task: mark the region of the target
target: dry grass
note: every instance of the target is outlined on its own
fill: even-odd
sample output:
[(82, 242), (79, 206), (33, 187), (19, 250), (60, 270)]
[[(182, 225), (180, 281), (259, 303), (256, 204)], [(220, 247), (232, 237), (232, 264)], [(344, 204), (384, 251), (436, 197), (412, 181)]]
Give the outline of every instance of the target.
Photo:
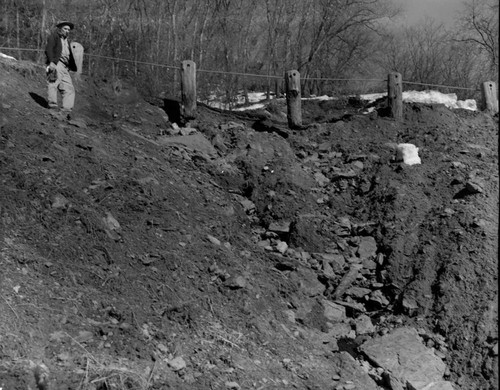
[(241, 345), (245, 334), (232, 330), (228, 329), (224, 329), (220, 324), (216, 323), (210, 323), (205, 329), (206, 335), (214, 340), (227, 346), (236, 348), (242, 350), (246, 350)]
[(103, 359), (100, 360), (90, 353), (85, 347), (67, 333), (66, 334), (69, 338), (85, 352), (86, 364), (86, 368), (84, 372), (84, 376), (77, 389), (78, 390), (96, 390), (100, 389), (117, 390), (148, 390), (151, 386), (151, 382), (154, 371), (154, 367), (146, 374), (138, 372), (137, 370), (126, 367), (122, 365), (106, 361)]
[(151, 381), (154, 369), (147, 375), (138, 372), (123, 366), (97, 361), (95, 357), (91, 356), (87, 356), (87, 362), (85, 374), (77, 390), (94, 390), (98, 389), (129, 390), (147, 390), (151, 388)]

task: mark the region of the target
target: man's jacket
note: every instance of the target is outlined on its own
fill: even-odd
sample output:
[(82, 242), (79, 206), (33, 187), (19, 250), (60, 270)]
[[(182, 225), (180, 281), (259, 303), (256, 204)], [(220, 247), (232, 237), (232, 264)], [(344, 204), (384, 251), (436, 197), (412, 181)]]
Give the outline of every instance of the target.
[[(57, 31), (54, 31), (48, 38), (45, 52), (46, 56), (46, 62), (47, 66), (51, 61), (56, 65), (59, 61), (61, 56), (62, 50), (62, 46), (61, 39)], [(68, 39), (68, 44), (70, 55), (69, 60), (67, 66), (69, 70), (76, 72), (77, 68), (76, 64), (71, 48), (71, 44)]]

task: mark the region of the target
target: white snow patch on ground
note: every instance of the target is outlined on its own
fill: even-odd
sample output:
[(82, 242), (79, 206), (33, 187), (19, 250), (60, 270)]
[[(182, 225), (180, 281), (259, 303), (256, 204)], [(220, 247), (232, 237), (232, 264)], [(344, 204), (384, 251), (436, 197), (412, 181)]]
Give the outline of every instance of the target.
[(6, 54), (0, 52), (0, 57), (3, 58), (7, 59), (16, 60), (14, 57), (6, 55)]
[[(458, 100), (457, 95), (453, 93), (447, 94), (432, 90), (425, 91), (407, 91), (403, 92), (403, 102), (409, 103), (442, 104), (451, 109), (465, 109), (475, 111), (477, 110), (477, 104), (474, 99)], [(266, 93), (259, 93), (253, 92), (248, 94), (248, 101), (253, 104), (243, 107), (233, 108), (233, 111), (240, 111), (260, 109), (265, 107)], [(361, 95), (360, 98), (370, 103), (387, 95), (387, 93), (374, 93)], [(228, 109), (228, 105), (214, 100), (208, 103), (210, 106), (222, 109)], [(324, 95), (318, 97), (304, 98), (301, 100), (333, 100), (337, 98)], [(244, 104), (245, 100), (243, 96), (239, 96), (234, 105)], [(371, 112), (375, 108), (371, 108), (366, 112)]]
[[(442, 104), (451, 109), (461, 108), (476, 111), (477, 109), (477, 105), (475, 99), (468, 99), (463, 101), (457, 100), (457, 95), (453, 93), (447, 94), (431, 90), (426, 91), (407, 91), (403, 92), (403, 102), (410, 103), (438, 104)], [(361, 99), (372, 102), (387, 95), (387, 93), (377, 93), (375, 94), (371, 94), (361, 95)]]

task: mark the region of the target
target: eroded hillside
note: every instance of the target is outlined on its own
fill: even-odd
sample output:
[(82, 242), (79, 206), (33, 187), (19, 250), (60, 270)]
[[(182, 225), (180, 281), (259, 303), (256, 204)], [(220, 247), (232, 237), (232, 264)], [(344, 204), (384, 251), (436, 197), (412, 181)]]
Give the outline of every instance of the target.
[[(199, 105), (197, 119), (179, 127), (172, 124), (172, 102), (142, 98), (131, 88), (84, 77), (77, 84), (76, 111), (70, 121), (57, 119), (45, 108), (43, 69), (30, 63), (1, 60), (0, 71), (2, 120), (0, 134), (1, 263), (0, 284), (0, 387), (4, 389), (36, 389), (35, 379), (48, 372), (49, 389), (421, 389), (498, 389), (498, 269), (498, 116), (423, 104), (405, 105), (402, 124), (374, 113), (367, 115), (353, 101), (303, 102), (304, 130), (288, 131), (284, 103), (276, 100), (265, 110), (242, 114), (221, 112)], [(423, 164), (410, 166), (395, 160), (395, 146), (400, 143), (417, 144)]]

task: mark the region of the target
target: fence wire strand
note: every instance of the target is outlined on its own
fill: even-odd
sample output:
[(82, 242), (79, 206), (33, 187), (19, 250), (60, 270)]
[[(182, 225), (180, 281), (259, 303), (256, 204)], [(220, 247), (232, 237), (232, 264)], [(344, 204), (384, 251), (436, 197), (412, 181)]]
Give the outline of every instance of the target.
[[(179, 67), (151, 62), (132, 60), (121, 58), (84, 53), (84, 56), (131, 63), (151, 66), (155, 66), (168, 69), (178, 70), (182, 69)], [(230, 75), (248, 77), (257, 77), (269, 79), (283, 79), (282, 76), (267, 75), (244, 73), (237, 72), (221, 71), (202, 69), (197, 69), (197, 72), (201, 73)], [(422, 83), (418, 82), (406, 81), (403, 79), (403, 84), (454, 89), (474, 91), (479, 91), (479, 88), (472, 88), (452, 86), (438, 84)], [(385, 79), (368, 79), (354, 78), (350, 79), (338, 78), (305, 78), (305, 80), (312, 81), (350, 81), (373, 82), (383, 82), (388, 81)], [(0, 50), (21, 51), (43, 52), (44, 50), (40, 49), (22, 48), (0, 47)]]

